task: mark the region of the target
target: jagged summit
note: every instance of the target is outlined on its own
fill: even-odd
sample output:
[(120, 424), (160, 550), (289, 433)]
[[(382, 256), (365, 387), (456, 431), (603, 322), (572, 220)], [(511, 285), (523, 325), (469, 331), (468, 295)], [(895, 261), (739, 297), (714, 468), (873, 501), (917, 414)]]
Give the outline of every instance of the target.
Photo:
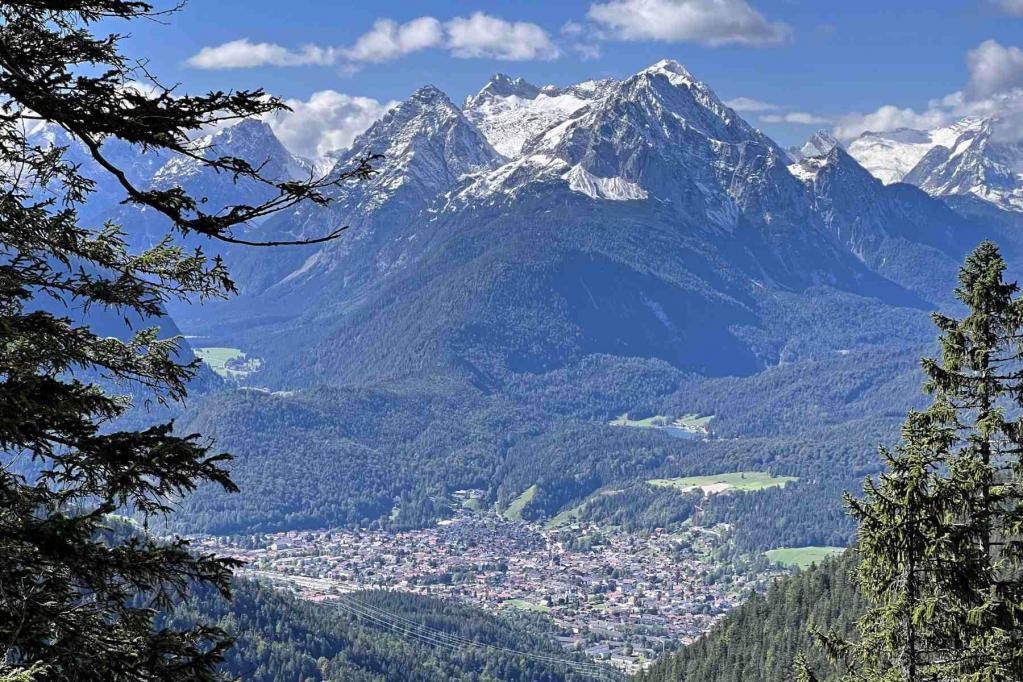
[(1007, 210), (1023, 212), (1023, 144), (998, 142), (996, 134), (998, 123), (995, 119), (988, 119), (963, 128), (951, 146), (936, 145), (904, 176), (903, 181), (917, 186), (933, 195), (940, 196), (971, 195)]
[(665, 75), (677, 85), (697, 85), (705, 88), (704, 84), (694, 77), (692, 73), (688, 71), (684, 65), (677, 61), (672, 59), (663, 59), (640, 71), (637, 75), (647, 74), (656, 75)]
[[(273, 180), (304, 177), (310, 173), (310, 165), (287, 151), (266, 122), (256, 119), (245, 119), (237, 123), (204, 136), (195, 141), (195, 149), (205, 158), (228, 156), (244, 159), (254, 166), (260, 166), (263, 176)], [(153, 175), (153, 183), (158, 186), (195, 183), (196, 179), (210, 174), (218, 175), (198, 160), (175, 155)], [(229, 191), (228, 183), (234, 181), (225, 175), (220, 188), (224, 192)]]
[[(526, 184), (556, 182), (594, 199), (633, 201), (655, 198), (674, 207), (686, 219), (705, 226), (734, 228), (740, 220), (766, 220), (765, 197), (755, 197), (760, 192), (799, 193), (799, 189), (783, 166), (788, 157), (773, 142), (724, 105), (707, 85), (698, 81), (680, 63), (665, 59), (622, 81), (592, 86), (596, 97), (559, 122), (525, 140), (511, 163), (478, 180), (463, 193), (463, 198), (490, 201), (496, 196), (514, 196)], [(807, 203), (795, 197), (783, 203), (798, 214), (805, 210)], [(779, 220), (777, 211), (770, 219)]]
[(817, 130), (801, 147), (790, 147), (788, 151), (793, 161), (798, 162), (806, 158), (824, 155), (831, 151), (835, 147), (840, 145), (838, 141), (828, 130)]
[(404, 103), (406, 109), (411, 104), (419, 104), (430, 105), (435, 103), (453, 105), (446, 93), (431, 84), (419, 87)]
[(859, 188), (869, 185), (881, 185), (880, 181), (861, 165), (838, 143), (822, 153), (806, 157), (788, 167), (790, 172), (797, 178), (807, 184), (816, 191), (823, 182), (834, 183), (840, 175), (840, 184)]
[(607, 91), (611, 81), (591, 81), (564, 88), (548, 85), (540, 88), (520, 78), (514, 80), (504, 74), (496, 74), (478, 94), (465, 99), (464, 113), (481, 131), (497, 151), (507, 158), (516, 158), (528, 140), (573, 116), (592, 102), (599, 100)]
[[(372, 277), (375, 268), (384, 270), (401, 261), (404, 247), (411, 245), (404, 231), (412, 219), (434, 199), (459, 183), (467, 175), (495, 167), (503, 159), (444, 92), (432, 85), (419, 88), (356, 138), (351, 147), (339, 155), (331, 172), (337, 175), (353, 167), (363, 158), (379, 155), (374, 175), (365, 181), (346, 183), (335, 189), (329, 206), (303, 204), (290, 213), (276, 216), (267, 224), (267, 238), (300, 239), (322, 234), (325, 225), (351, 225), (347, 238), (324, 246), (321, 250), (290, 254), (293, 260), (280, 258), (273, 268), (263, 268), (253, 288), (272, 289), (282, 284), (325, 290)], [(340, 269), (350, 274), (340, 283), (334, 278)], [(245, 266), (255, 273), (256, 267)]]
[(487, 84), (474, 96), (467, 97), (465, 108), (471, 108), (477, 102), (484, 98), (505, 97), (518, 97), (533, 99), (543, 90), (520, 77), (514, 79), (504, 73), (497, 73), (491, 77)]
[(215, 136), (218, 140), (227, 143), (234, 141), (249, 140), (261, 140), (265, 139), (269, 136), (274, 136), (272, 129), (267, 122), (260, 119), (249, 118), (242, 120), (235, 124), (224, 129)]

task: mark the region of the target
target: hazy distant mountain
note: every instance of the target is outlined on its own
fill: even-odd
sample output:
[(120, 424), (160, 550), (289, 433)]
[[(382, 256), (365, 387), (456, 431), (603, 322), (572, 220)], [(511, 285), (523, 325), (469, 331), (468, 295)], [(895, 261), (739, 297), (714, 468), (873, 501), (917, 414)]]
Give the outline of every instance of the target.
[[(27, 137), (28, 143), (43, 148), (57, 147), (64, 148), (64, 158), (66, 162), (78, 165), (80, 174), (96, 183), (85, 205), (78, 207), (80, 215), (84, 223), (98, 223), (116, 209), (126, 195), (125, 190), (115, 178), (95, 161), (85, 146), (57, 125), (45, 122), (34, 128)], [(130, 182), (143, 186), (149, 183), (156, 172), (168, 159), (167, 155), (159, 151), (151, 151), (144, 154), (127, 143), (117, 139), (106, 142), (103, 146), (103, 153), (122, 170)], [(39, 190), (41, 197), (47, 192), (45, 187)]]

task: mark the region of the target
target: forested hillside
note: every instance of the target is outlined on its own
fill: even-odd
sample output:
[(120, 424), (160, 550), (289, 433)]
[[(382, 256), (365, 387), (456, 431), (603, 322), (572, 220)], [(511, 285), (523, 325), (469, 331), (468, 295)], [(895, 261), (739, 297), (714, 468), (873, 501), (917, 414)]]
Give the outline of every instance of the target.
[[(665, 515), (647, 505), (674, 509), (669, 518), (683, 521), (686, 506), (680, 494), (651, 496), (640, 489), (648, 479), (754, 470), (800, 478), (783, 489), (711, 498), (707, 511), (716, 519), (737, 524), (737, 540), (747, 549), (810, 545), (843, 545), (851, 541), (851, 525), (840, 509), (842, 491), (857, 488), (863, 475), (876, 470), (876, 446), (893, 441), (901, 415), (919, 400), (917, 359), (921, 352), (852, 353), (776, 366), (754, 376), (708, 379), (687, 375), (667, 365), (602, 357), (550, 375), (521, 375), (499, 395), (454, 382), (403, 382), (377, 388), (322, 387), (290, 394), (241, 389), (197, 400), (179, 423), (185, 430), (216, 435), (219, 445), (237, 454), (232, 473), (246, 495), (228, 495), (209, 488), (184, 500), (179, 528), (218, 534), (380, 524), (402, 527), (429, 525), (449, 514), (450, 493), (460, 489), (481, 489), (483, 503), (502, 507), (535, 484), (538, 490), (522, 513), (526, 519), (551, 518), (606, 487), (636, 492), (605, 499), (590, 509), (587, 519), (651, 528), (664, 525)], [(615, 426), (609, 423), (625, 411), (635, 416), (698, 414), (712, 416), (706, 438), (676, 438), (661, 430)]]
[(833, 630), (844, 636), (852, 634), (854, 623), (865, 607), (849, 575), (857, 563), (854, 552), (848, 551), (838, 558), (826, 561), (775, 583), (765, 595), (757, 595), (727, 616), (705, 636), (660, 661), (637, 678), (637, 682), (778, 682), (789, 679), (796, 653), (805, 653), (812, 667), (823, 680), (836, 671), (823, 652), (814, 642), (809, 633), (809, 627)]
[[(179, 626), (205, 622), (222, 628), (237, 638), (222, 669), (229, 675), (250, 682), (309, 681), (382, 682), (438, 682), (461, 680), (468, 682), (565, 682), (601, 679), (597, 675), (573, 670), (598, 672), (597, 665), (559, 649), (549, 636), (550, 623), (538, 616), (516, 613), (513, 620), (449, 601), (391, 592), (364, 592), (346, 596), (345, 603), (359, 606), (345, 608), (337, 603), (311, 603), (251, 581), (236, 579), (231, 603), (210, 592), (201, 592), (169, 617), (169, 623)], [(456, 638), (481, 642), (481, 646), (452, 645)], [(528, 652), (532, 659), (516, 655), (507, 650)], [(400, 626), (382, 624), (381, 613), (386, 619)], [(372, 615), (357, 617), (356, 610)], [(609, 671), (602, 679), (612, 679)]]

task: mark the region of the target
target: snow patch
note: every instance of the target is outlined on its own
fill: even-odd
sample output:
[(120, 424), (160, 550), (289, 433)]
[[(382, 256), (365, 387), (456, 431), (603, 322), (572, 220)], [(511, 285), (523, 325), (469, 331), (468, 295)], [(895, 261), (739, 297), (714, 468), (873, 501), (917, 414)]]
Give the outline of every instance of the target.
[(644, 200), (648, 198), (648, 193), (636, 183), (624, 179), (620, 177), (603, 178), (593, 175), (577, 164), (561, 177), (568, 181), (570, 190), (584, 194), (593, 199), (599, 199), (615, 201)]
[(969, 117), (943, 127), (928, 131), (905, 129), (882, 133), (865, 133), (848, 145), (848, 153), (873, 175), (886, 184), (900, 182), (923, 158), (932, 149), (938, 146), (943, 146), (951, 149), (965, 132), (978, 129), (984, 125), (984, 119)]

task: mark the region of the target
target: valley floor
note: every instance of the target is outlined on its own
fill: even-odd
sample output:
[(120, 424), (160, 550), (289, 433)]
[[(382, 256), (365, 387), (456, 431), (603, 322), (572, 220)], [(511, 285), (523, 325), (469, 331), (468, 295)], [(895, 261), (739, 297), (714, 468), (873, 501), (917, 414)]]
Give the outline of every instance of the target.
[(493, 513), (463, 512), (430, 528), (403, 532), (330, 530), (202, 539), (206, 548), (247, 561), (242, 574), (295, 591), (304, 599), (343, 602), (345, 593), (368, 589), (398, 590), (453, 599), (491, 609), (522, 609), (546, 613), (558, 627), (560, 646), (609, 663), (630, 674), (648, 666), (656, 657), (705, 633), (717, 620), (783, 572), (765, 561), (728, 558), (731, 530), (725, 523), (709, 528), (688, 525), (674, 532), (630, 533), (617, 529), (578, 524), (553, 530), (538, 524), (507, 520)]

